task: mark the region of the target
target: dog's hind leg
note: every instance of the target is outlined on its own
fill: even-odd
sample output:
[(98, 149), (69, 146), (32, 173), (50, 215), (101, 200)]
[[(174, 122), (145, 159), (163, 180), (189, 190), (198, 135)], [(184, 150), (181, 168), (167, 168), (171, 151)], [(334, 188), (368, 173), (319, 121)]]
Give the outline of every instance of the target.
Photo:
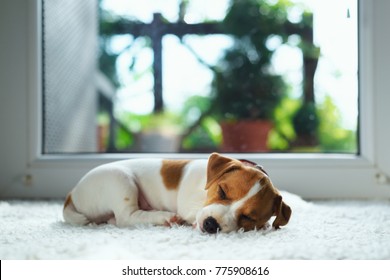
[(73, 203), (72, 199), (71, 194), (68, 194), (67, 198), (66, 198), (63, 210), (63, 216), (65, 221), (71, 224), (76, 225), (85, 225), (89, 223), (91, 223), (90, 222), (87, 217), (83, 214), (79, 212), (78, 212)]
[(147, 200), (133, 176), (130, 176), (124, 173), (120, 173), (121, 176), (117, 176), (116, 185), (117, 190), (116, 195), (111, 197), (112, 201), (115, 201), (113, 211), (115, 218), (116, 225), (119, 227), (125, 227), (140, 224), (168, 225), (174, 222), (177, 214), (172, 212), (166, 211), (154, 210)]

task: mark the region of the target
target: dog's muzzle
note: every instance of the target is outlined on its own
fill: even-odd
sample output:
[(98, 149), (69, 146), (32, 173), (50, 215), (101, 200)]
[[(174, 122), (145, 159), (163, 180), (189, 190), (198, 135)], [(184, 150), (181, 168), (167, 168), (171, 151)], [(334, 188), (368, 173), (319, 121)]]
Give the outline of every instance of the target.
[(221, 228), (216, 219), (210, 216), (211, 217), (206, 218), (203, 223), (203, 230), (207, 232), (207, 233), (214, 234), (221, 230)]

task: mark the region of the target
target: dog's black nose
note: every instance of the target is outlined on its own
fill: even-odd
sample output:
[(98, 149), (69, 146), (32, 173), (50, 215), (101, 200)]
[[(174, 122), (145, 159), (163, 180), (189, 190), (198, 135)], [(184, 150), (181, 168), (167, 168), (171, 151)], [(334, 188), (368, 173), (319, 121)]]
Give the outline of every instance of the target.
[(216, 219), (210, 216), (211, 217), (206, 218), (203, 223), (203, 229), (208, 233), (209, 233), (213, 234), (218, 232), (221, 228)]

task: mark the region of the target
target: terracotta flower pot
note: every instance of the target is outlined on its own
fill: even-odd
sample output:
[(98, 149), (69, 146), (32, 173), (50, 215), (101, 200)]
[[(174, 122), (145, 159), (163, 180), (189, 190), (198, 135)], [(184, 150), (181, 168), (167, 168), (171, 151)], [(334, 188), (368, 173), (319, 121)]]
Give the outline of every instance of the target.
[(242, 120), (235, 122), (222, 122), (221, 125), (223, 138), (222, 149), (223, 152), (265, 152), (269, 150), (267, 147), (268, 134), (273, 127), (272, 121), (260, 120)]

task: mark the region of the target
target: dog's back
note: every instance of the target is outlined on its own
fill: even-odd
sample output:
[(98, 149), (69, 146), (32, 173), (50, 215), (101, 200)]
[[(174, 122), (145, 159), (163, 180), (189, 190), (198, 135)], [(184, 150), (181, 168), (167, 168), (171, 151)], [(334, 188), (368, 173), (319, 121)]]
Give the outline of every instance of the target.
[[(206, 172), (207, 160), (175, 160), (153, 159), (133, 159), (105, 164), (92, 170), (85, 175), (68, 195), (64, 205), (63, 215), (66, 222), (79, 225), (83, 225), (93, 222), (107, 222), (114, 217), (129, 215), (126, 211), (146, 210), (163, 211), (174, 213), (182, 212), (189, 219), (195, 219), (195, 215), (188, 212), (195, 212), (194, 206), (201, 207), (204, 197), (204, 188)], [(177, 202), (179, 197), (184, 201)], [(192, 203), (187, 201), (192, 197)], [(199, 200), (196, 204), (193, 199)], [(195, 221), (186, 221), (191, 223)]]

